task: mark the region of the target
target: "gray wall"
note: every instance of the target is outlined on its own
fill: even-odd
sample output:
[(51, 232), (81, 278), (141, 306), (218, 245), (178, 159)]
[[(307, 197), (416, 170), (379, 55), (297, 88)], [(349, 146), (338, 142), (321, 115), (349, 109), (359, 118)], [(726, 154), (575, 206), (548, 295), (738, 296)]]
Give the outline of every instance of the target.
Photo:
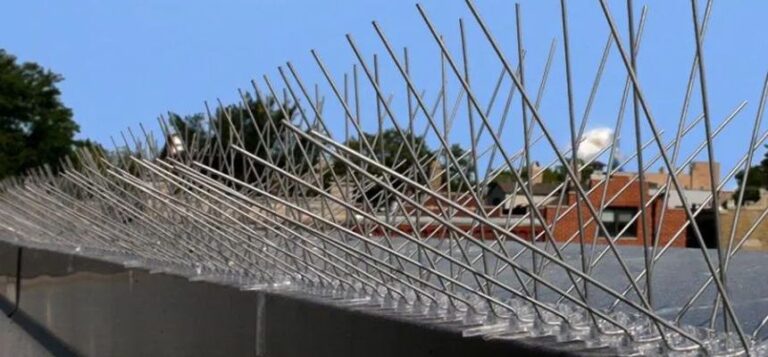
[[(501, 341), (484, 341), (478, 338), (462, 338), (455, 330), (390, 318), (377, 314), (333, 306), (303, 297), (284, 294), (247, 292), (225, 286), (201, 282), (191, 282), (183, 278), (139, 270), (69, 255), (24, 248), (22, 256), (20, 309), (10, 318), (0, 317), (0, 356), (86, 355), (91, 356), (417, 356), (491, 356), (554, 353), (539, 346)], [(17, 247), (0, 242), (0, 309), (6, 314), (14, 309)]]

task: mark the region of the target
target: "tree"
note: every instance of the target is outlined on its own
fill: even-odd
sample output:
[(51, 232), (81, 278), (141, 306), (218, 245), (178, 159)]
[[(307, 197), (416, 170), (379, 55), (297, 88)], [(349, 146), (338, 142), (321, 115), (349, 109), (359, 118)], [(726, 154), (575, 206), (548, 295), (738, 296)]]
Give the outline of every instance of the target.
[[(584, 166), (584, 161), (580, 159), (577, 159), (577, 165), (581, 167), (580, 174), (581, 185), (585, 186), (589, 185), (591, 175), (596, 171), (600, 171), (606, 166), (596, 160), (588, 165)], [(549, 183), (562, 183), (568, 176), (567, 169), (563, 165), (559, 165), (554, 168), (552, 175), (544, 175), (544, 182), (547, 182), (547, 176), (549, 176)], [(574, 187), (571, 182), (568, 186)]]
[[(351, 139), (346, 142), (346, 146), (369, 157), (373, 157), (380, 163), (389, 168), (393, 168), (399, 173), (412, 177), (416, 173), (416, 180), (422, 184), (427, 183), (423, 176), (418, 174), (416, 165), (427, 168), (434, 157), (423, 137), (407, 133), (400, 134), (394, 129), (388, 129), (376, 134), (366, 133), (362, 134), (374, 153), (370, 153), (369, 146), (359, 139)], [(359, 166), (367, 167), (368, 172), (377, 175), (381, 173), (380, 169), (374, 166), (364, 164), (359, 158), (349, 157), (350, 161)], [(346, 169), (346, 165), (340, 161), (333, 164), (337, 173), (343, 173)], [(415, 158), (405, 145), (407, 143), (412, 147), (416, 155)], [(429, 169), (424, 169), (428, 173)]]
[[(396, 129), (388, 129), (378, 133), (363, 133), (364, 141), (358, 138), (348, 140), (345, 144), (349, 148), (375, 160), (387, 167), (422, 184), (427, 184), (427, 180), (420, 172), (419, 167), (423, 168), (427, 178), (431, 178), (431, 170), (435, 157), (433, 152), (426, 143), (424, 137), (414, 135), (408, 132), (401, 134)], [(386, 190), (378, 185), (371, 185), (359, 199), (368, 199), (372, 204), (377, 205), (384, 199), (392, 200), (395, 196), (383, 194)], [(333, 160), (333, 172), (343, 180), (345, 174), (360, 176), (354, 170), (350, 170), (347, 164), (340, 160)], [(381, 168), (368, 164), (356, 157), (348, 156), (347, 159), (357, 166), (365, 168), (370, 174), (381, 177), (382, 172)], [(394, 187), (402, 187), (403, 182), (395, 177), (389, 175), (389, 180)], [(330, 172), (325, 174), (326, 182), (330, 182)], [(406, 147), (406, 143), (412, 147), (415, 155)], [(370, 148), (365, 143), (370, 144)]]
[[(282, 108), (274, 98), (256, 99), (249, 95), (245, 95), (244, 103), (228, 105), (218, 109), (207, 118), (201, 113), (183, 116), (175, 113), (170, 113), (168, 122), (173, 132), (179, 136), (186, 150), (202, 163), (215, 168), (223, 168), (230, 175), (244, 182), (254, 182), (262, 172), (269, 172), (268, 166), (247, 158), (244, 154), (227, 148), (231, 145), (235, 145), (254, 155), (282, 168), (293, 167), (288, 171), (299, 175), (309, 170), (304, 153), (313, 165), (319, 160), (319, 151), (303, 138), (298, 139), (290, 130), (285, 127), (284, 121), (291, 121), (297, 110), (296, 106), (284, 103)], [(158, 156), (166, 157), (170, 154), (167, 141)]]
[[(737, 188), (733, 195), (734, 199), (738, 205), (738, 198), (740, 190), (744, 185), (744, 202), (756, 202), (761, 198), (760, 188), (768, 189), (768, 153), (767, 151), (759, 165), (751, 166), (749, 169), (749, 174), (745, 183), (744, 178), (745, 170), (739, 171), (735, 176), (737, 183)], [(764, 147), (768, 148), (768, 144)]]
[(83, 169), (86, 164), (94, 163), (98, 169), (103, 169), (105, 165), (102, 160), (110, 160), (112, 153), (107, 150), (101, 145), (88, 139), (84, 140), (79, 140), (74, 142), (75, 151), (69, 158), (73, 169), (79, 170)]
[(15, 57), (0, 49), (0, 178), (15, 175), (23, 174), (26, 170), (46, 164), (55, 170), (59, 170), (60, 160), (71, 154), (75, 143), (74, 136), (80, 129), (72, 118), (72, 111), (61, 102), (57, 84), (63, 80), (62, 76), (44, 68), (35, 63), (27, 62), (18, 64)]
[(744, 185), (744, 202), (757, 202), (760, 198), (760, 188), (765, 188), (766, 180), (765, 167), (761, 165), (757, 165), (749, 168), (749, 174), (745, 183), (744, 180), (744, 170), (742, 170), (735, 175), (738, 187), (732, 196), (737, 204), (740, 190)]
[[(466, 151), (458, 144), (453, 144), (450, 148), (451, 154), (455, 157), (459, 167), (457, 168), (453, 165), (453, 161), (444, 158), (443, 163), (443, 182), (446, 182), (449, 174), (450, 174), (450, 188), (452, 192), (466, 192), (470, 187), (476, 183), (475, 170), (471, 157), (468, 156)], [(465, 181), (457, 171), (462, 171), (468, 180), (470, 185)], [(450, 170), (446, 169), (450, 166)]]
[[(565, 169), (561, 166), (555, 166), (554, 169), (548, 168), (542, 169), (544, 170), (535, 177), (541, 177), (541, 183), (554, 184), (562, 183), (567, 175)], [(496, 178), (492, 181), (497, 182), (514, 182), (514, 176), (510, 170), (504, 170), (498, 174)], [(527, 168), (523, 167), (519, 173), (520, 177), (523, 181), (527, 180), (528, 175)]]
[[(760, 164), (761, 172), (761, 180), (759, 181), (754, 181), (754, 183), (760, 187), (764, 188), (768, 188), (768, 150), (764, 155), (763, 159)], [(766, 148), (768, 148), (768, 145), (765, 145)]]
[[(567, 169), (562, 165), (557, 165), (550, 168), (546, 168), (544, 169), (534, 177), (541, 179), (541, 183), (548, 184), (559, 184), (564, 182), (568, 176)], [(588, 185), (591, 175), (596, 171), (602, 171), (606, 165), (598, 161), (594, 161), (580, 170), (581, 185)], [(503, 182), (514, 182), (513, 174), (508, 170), (503, 170), (493, 181), (498, 183)], [(528, 179), (528, 171), (526, 167), (522, 167), (521, 171), (519, 172), (520, 178), (524, 181)], [(584, 162), (578, 158), (577, 162), (579, 166), (583, 166)]]

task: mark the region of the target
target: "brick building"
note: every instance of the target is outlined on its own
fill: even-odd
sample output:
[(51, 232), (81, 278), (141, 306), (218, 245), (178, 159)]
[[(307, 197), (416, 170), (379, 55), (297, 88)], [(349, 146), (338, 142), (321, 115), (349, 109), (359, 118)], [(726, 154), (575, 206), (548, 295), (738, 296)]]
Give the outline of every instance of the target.
[[(661, 230), (659, 237), (661, 247), (678, 235), (672, 246), (681, 247), (686, 247), (686, 230), (681, 228), (687, 220), (684, 210), (680, 208), (672, 208), (668, 207), (662, 220), (660, 215), (663, 201), (660, 195), (646, 209), (647, 218), (646, 227), (642, 226), (640, 216), (627, 226), (631, 219), (640, 212), (641, 203), (640, 198), (641, 187), (637, 180), (632, 180), (634, 174), (616, 174), (606, 183), (595, 179), (591, 180), (589, 200), (595, 208), (599, 209), (603, 191), (607, 183), (606, 205), (600, 217), (612, 237), (623, 230), (624, 234), (618, 239), (617, 244), (638, 245), (643, 245), (642, 235), (645, 231), (650, 242), (659, 230)], [(562, 242), (572, 239), (577, 239), (579, 233), (577, 212), (575, 207), (560, 218), (554, 226), (554, 235), (556, 240)], [(582, 201), (581, 207), (582, 217), (585, 224), (585, 242), (591, 242), (597, 237), (599, 243), (606, 243), (603, 232), (597, 235), (598, 227), (586, 204)], [(543, 207), (542, 212), (547, 222), (551, 226), (555, 220), (558, 209), (555, 204)], [(569, 190), (564, 207), (568, 207), (576, 202), (576, 192)], [(645, 183), (646, 199), (650, 199), (649, 191), (654, 185), (650, 183)], [(560, 207), (560, 215), (564, 212), (566, 208)]]
[[(661, 230), (659, 237), (661, 247), (677, 236), (672, 245), (676, 247), (686, 247), (687, 231), (683, 226), (687, 220), (684, 210), (678, 207), (668, 207), (662, 221), (661, 212), (663, 202), (661, 194), (646, 209), (648, 216), (646, 227), (642, 227), (640, 218), (632, 219), (640, 210), (641, 203), (640, 198), (641, 187), (634, 174), (620, 173), (613, 176), (607, 183), (606, 207), (602, 211), (601, 219), (611, 236), (616, 236), (622, 229), (624, 233), (616, 242), (621, 245), (642, 245), (642, 234), (647, 231), (649, 242)], [(568, 211), (568, 207), (576, 203), (576, 192), (571, 190), (567, 192), (563, 206), (558, 209), (557, 202), (560, 192), (551, 191), (556, 186), (539, 184), (535, 187), (534, 199), (538, 204), (544, 223), (553, 229), (555, 240), (561, 242), (576, 239), (579, 231), (577, 215), (575, 208)], [(500, 193), (496, 192), (493, 199), (486, 199), (484, 210), (488, 214), (488, 220), (500, 227), (511, 227), (510, 231), (521, 238), (529, 240), (541, 233), (544, 227), (541, 221), (535, 219), (532, 226), (529, 218), (521, 216), (530, 209), (523, 197), (514, 197), (508, 196), (503, 202), (496, 199)], [(441, 223), (422, 213), (417, 213), (415, 209), (407, 218), (401, 215), (389, 216), (390, 221), (401, 230), (408, 233), (419, 231), (422, 237), (430, 236), (438, 238), (445, 238), (447, 232)], [(485, 225), (478, 225), (476, 221), (463, 212), (456, 212), (450, 223), (478, 238), (493, 239), (491, 228)], [(603, 234), (596, 235), (598, 225), (594, 222), (588, 209), (582, 200), (581, 209), (585, 225), (585, 241), (590, 243), (597, 237), (597, 244), (607, 244)], [(599, 209), (605, 182), (599, 179), (592, 179), (588, 188), (590, 201), (594, 207)], [(441, 210), (433, 199), (428, 199), (422, 204), (425, 208), (442, 216)], [(465, 196), (459, 203), (470, 211), (477, 211), (476, 201)], [(645, 199), (650, 199), (653, 184), (647, 183), (643, 189), (647, 194)], [(554, 223), (558, 214), (563, 216)], [(376, 231), (373, 235), (379, 235), (384, 232)], [(492, 207), (497, 205), (501, 206), (492, 211)], [(514, 200), (518, 205), (508, 204)], [(545, 239), (542, 234), (537, 240)], [(550, 192), (544, 192), (549, 186)], [(521, 204), (526, 204), (521, 211)]]
[[(709, 190), (711, 186), (711, 183), (709, 167), (709, 162), (705, 161), (701, 162), (694, 162), (690, 164), (688, 174), (677, 174), (678, 181), (684, 190)], [(670, 173), (665, 172), (664, 168), (662, 168), (656, 173), (646, 173), (645, 180), (650, 183), (659, 186), (665, 185)], [(714, 179), (719, 180), (720, 164), (716, 162), (712, 164), (716, 174)]]

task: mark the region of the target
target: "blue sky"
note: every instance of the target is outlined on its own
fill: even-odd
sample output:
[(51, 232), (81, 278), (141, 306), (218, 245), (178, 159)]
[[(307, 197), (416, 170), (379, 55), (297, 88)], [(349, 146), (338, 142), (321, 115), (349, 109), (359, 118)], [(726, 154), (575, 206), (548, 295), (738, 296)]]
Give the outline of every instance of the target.
[[(249, 88), (249, 81), (267, 74), (273, 83), (281, 83), (276, 67), (292, 61), (307, 84), (318, 83), (329, 101), (334, 100), (308, 50), (316, 48), (339, 82), (356, 60), (343, 35), (350, 32), (369, 58), (375, 52), (382, 56), (385, 91), (402, 93), (404, 85), (395, 72), (369, 21), (377, 19), (395, 47), (409, 46), (415, 82), (427, 92), (427, 103), (432, 103), (440, 78), (438, 50), (412, 1), (340, 1), (236, 0), (215, 1), (164, 0), (108, 1), (9, 1), (4, 2), (0, 16), (0, 46), (21, 59), (38, 62), (67, 78), (61, 85), (64, 103), (72, 108), (81, 127), (80, 136), (108, 144), (110, 136), (141, 122), (155, 128), (157, 116), (170, 111), (186, 114), (203, 111), (203, 101), (235, 102), (238, 88)], [(768, 40), (763, 15), (768, 12), (768, 2), (762, 1), (717, 1), (704, 48), (712, 119), (716, 125), (743, 99), (750, 103), (715, 145), (725, 170), (745, 151), (768, 62)], [(642, 4), (650, 7), (639, 63), (640, 78), (658, 124), (667, 133), (674, 132), (694, 51), (689, 1), (635, 1), (637, 18)], [(557, 38), (559, 45), (541, 112), (559, 144), (566, 147), (568, 138), (559, 1), (522, 1), (528, 85), (537, 87), (551, 39)], [(597, 1), (571, 1), (569, 10), (576, 113), (580, 117), (609, 31)], [(472, 83), (484, 101), (501, 68), (463, 2), (428, 0), (422, 3), (446, 38), (455, 58), (459, 59), (458, 18), (463, 16), (468, 27), (472, 68)], [(615, 49), (611, 55), (589, 127), (613, 126), (626, 73)], [(478, 6), (511, 59), (516, 59), (514, 3), (479, 0)], [(626, 37), (626, 12), (623, 1), (611, 1), (610, 6)], [(326, 114), (333, 130), (341, 132), (340, 121), (331, 119), (341, 113), (338, 106), (328, 105)], [(465, 120), (458, 120), (452, 140), (467, 144)], [(374, 122), (372, 96), (362, 106), (369, 122)], [(696, 90), (689, 118), (700, 112), (701, 104)], [(519, 128), (519, 104), (516, 100), (511, 121), (515, 129)], [(519, 141), (519, 130), (509, 129), (503, 140)], [(629, 136), (622, 140), (622, 150), (629, 151), (635, 145)], [(545, 162), (552, 155), (542, 148), (539, 159)], [(394, 107), (402, 108), (404, 99), (396, 96)], [(455, 96), (458, 87), (455, 80), (449, 88)]]

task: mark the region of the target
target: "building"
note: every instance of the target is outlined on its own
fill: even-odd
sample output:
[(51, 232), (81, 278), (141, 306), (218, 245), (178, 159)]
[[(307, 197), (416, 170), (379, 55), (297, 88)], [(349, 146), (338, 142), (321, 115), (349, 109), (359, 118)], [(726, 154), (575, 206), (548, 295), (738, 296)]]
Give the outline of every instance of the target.
[[(693, 211), (702, 206), (711, 207), (712, 202), (710, 198), (711, 194), (711, 190), (682, 190), (683, 196), (692, 209)], [(668, 208), (682, 208), (683, 206), (682, 200), (678, 192), (674, 190), (668, 195), (667, 204)], [(649, 194), (652, 195), (658, 194), (663, 196), (664, 191), (656, 188), (649, 189)]]
[[(529, 201), (520, 188), (516, 186), (511, 182), (505, 180), (500, 182), (495, 181), (488, 184), (487, 193), (485, 197), (485, 205), (493, 207), (503, 204), (503, 211), (506, 212), (510, 210), (524, 208), (528, 206)], [(533, 200), (538, 206), (544, 202), (548, 202), (556, 195), (550, 194), (556, 190), (559, 184), (553, 183), (533, 183), (531, 192)], [(518, 192), (515, 197), (511, 197), (512, 193), (516, 188)]]
[[(622, 233), (616, 244), (643, 245), (642, 235), (646, 232), (649, 242), (658, 234), (661, 247), (672, 240), (672, 246), (685, 247), (687, 239), (687, 229), (683, 226), (687, 220), (684, 210), (680, 208), (667, 208), (662, 219), (661, 210), (663, 203), (662, 196), (655, 197), (646, 208), (646, 227), (642, 226), (640, 216), (641, 200), (640, 193), (643, 189), (646, 193), (646, 200), (651, 199), (650, 183), (645, 183), (645, 187), (640, 187), (639, 181), (635, 179), (636, 174), (620, 173), (614, 175), (607, 181), (592, 179), (588, 188), (588, 198), (593, 207), (599, 210), (603, 193), (607, 186), (606, 203), (600, 218), (612, 238)], [(560, 242), (577, 239), (579, 234), (579, 222), (576, 208), (566, 211), (565, 207), (575, 204), (577, 197), (577, 192), (570, 190), (567, 195), (563, 206), (558, 209), (557, 202), (542, 208), (543, 215), (553, 231), (555, 239)], [(604, 232), (599, 230), (586, 204), (582, 201), (580, 208), (584, 225), (584, 241), (590, 243), (596, 239), (598, 243), (607, 243)]]
[[(684, 190), (710, 190), (712, 182), (711, 181), (709, 167), (709, 162), (704, 161), (690, 163), (688, 174), (678, 174), (677, 177), (678, 181)], [(665, 185), (669, 176), (663, 167), (656, 173), (646, 173), (645, 181), (654, 184), (658, 187)], [(712, 164), (716, 174), (714, 179), (719, 180), (720, 164), (716, 162)]]
[[(719, 210), (721, 226), (720, 227), (720, 234), (721, 246), (727, 247), (729, 243), (732, 231), (735, 231), (733, 245), (735, 247), (741, 239), (751, 232), (744, 242), (742, 249), (755, 250), (768, 250), (768, 220), (765, 216), (768, 209), (768, 191), (760, 188), (760, 198), (758, 201), (745, 203), (740, 210), (737, 221), (733, 220), (737, 213), (735, 207), (730, 207)], [(736, 229), (733, 230), (734, 223), (736, 223)]]
[[(663, 196), (654, 183), (646, 182), (642, 189), (635, 173), (616, 173), (606, 183), (601, 175), (594, 175), (585, 188), (588, 192), (589, 202), (600, 212), (602, 196), (607, 184), (606, 201), (600, 219), (612, 237), (622, 233), (616, 244), (643, 245), (643, 233), (647, 232), (648, 241), (658, 236), (661, 247), (671, 241), (671, 246), (684, 247), (691, 244), (688, 230), (685, 224), (688, 218), (680, 204), (679, 195), (671, 195), (662, 219)], [(578, 239), (579, 232), (579, 221), (575, 206), (569, 209), (577, 201), (577, 192), (572, 189), (567, 191), (562, 205), (558, 206), (560, 194), (557, 184), (533, 184), (533, 199), (558, 243)], [(489, 185), (486, 205), (493, 206), (504, 204), (505, 213), (511, 213), (511, 217), (520, 217), (530, 209), (528, 199), (522, 194), (513, 195), (513, 187), (511, 183), (500, 182)], [(585, 242), (607, 243), (604, 232), (598, 230), (598, 226), (585, 203), (580, 199)], [(535, 220), (534, 229), (530, 229), (530, 224), (521, 224), (514, 228), (513, 232), (527, 239), (543, 240), (543, 226)], [(695, 204), (703, 204), (706, 198), (698, 194), (706, 191), (685, 190), (686, 200)], [(647, 216), (646, 227), (642, 227), (640, 216), (641, 194), (643, 190), (646, 194), (646, 200), (651, 200), (646, 209)]]
[[(611, 237), (621, 236), (614, 241), (620, 245), (642, 245), (644, 233), (650, 245), (657, 236), (659, 246), (687, 247), (697, 246), (699, 242), (688, 227), (688, 219), (677, 191), (671, 192), (664, 208), (664, 194), (656, 182), (648, 181), (641, 187), (636, 173), (621, 172), (612, 175), (609, 181), (597, 174), (592, 176), (584, 187), (591, 205), (601, 214), (599, 218)], [(515, 192), (515, 185), (509, 182), (502, 181), (490, 183), (482, 202), (484, 214), (492, 224), (508, 228), (510, 232), (526, 240), (544, 240), (544, 226), (552, 231), (555, 240), (561, 243), (569, 241), (577, 242), (581, 231), (575, 204), (577, 200), (577, 193), (572, 187), (563, 193), (557, 184), (533, 183), (532, 198), (542, 218), (531, 221), (526, 215), (531, 208), (528, 198), (519, 191)], [(703, 171), (703, 163), (695, 163), (691, 169), (691, 175), (680, 175), (681, 181), (687, 180), (682, 192), (693, 209), (706, 206), (696, 219), (704, 237), (704, 243), (708, 248), (717, 245), (717, 233), (712, 225), (714, 212), (709, 206), (709, 172)], [(395, 226), (406, 232), (420, 231), (423, 236), (446, 237), (443, 224), (417, 210), (406, 209), (413, 212), (406, 217), (401, 214), (387, 217)], [(583, 226), (583, 242), (590, 243), (607, 244), (605, 231), (600, 230), (585, 202), (579, 199)], [(490, 239), (494, 237), (489, 226), (480, 224), (466, 213), (455, 211), (449, 223), (479, 238)], [(453, 193), (455, 202), (472, 212), (477, 212), (478, 206), (476, 201), (460, 193)], [(423, 207), (443, 217), (444, 213), (435, 200), (429, 197), (423, 203)], [(646, 206), (646, 226), (642, 225), (640, 217), (641, 207), (641, 192), (645, 192)], [(604, 189), (606, 193), (605, 207), (600, 207)], [(557, 204), (564, 193), (562, 205)], [(724, 223), (720, 229), (730, 229)], [(768, 233), (768, 219), (765, 226)]]

